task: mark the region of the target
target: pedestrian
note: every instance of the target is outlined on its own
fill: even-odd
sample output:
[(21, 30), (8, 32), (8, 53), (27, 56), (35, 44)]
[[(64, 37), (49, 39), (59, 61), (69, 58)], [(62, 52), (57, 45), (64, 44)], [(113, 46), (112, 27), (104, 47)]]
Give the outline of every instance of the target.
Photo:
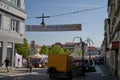
[(17, 63), (17, 67), (20, 67), (20, 58), (18, 58)]
[(8, 65), (9, 65), (9, 61), (7, 57), (6, 58), (3, 63), (4, 64), (5, 62), (5, 66), (8, 73), (9, 72)]
[(29, 58), (26, 59), (26, 65), (27, 71), (28, 73), (29, 63)]
[(28, 65), (30, 74), (32, 71), (32, 65), (33, 67), (31, 60), (32, 59), (28, 60)]

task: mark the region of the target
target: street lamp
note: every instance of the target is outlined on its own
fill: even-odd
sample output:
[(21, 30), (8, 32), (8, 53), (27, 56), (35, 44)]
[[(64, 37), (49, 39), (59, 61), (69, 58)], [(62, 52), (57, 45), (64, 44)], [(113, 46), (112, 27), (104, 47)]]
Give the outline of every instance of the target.
[(44, 18), (44, 14), (42, 14), (42, 22), (40, 24), (43, 28), (45, 25)]
[(44, 17), (45, 18), (50, 18), (50, 16), (44, 16), (44, 15), (43, 13), (41, 17), (35, 17), (38, 18), (42, 18), (42, 22), (39, 24), (43, 27), (45, 27)]
[[(88, 40), (84, 40), (87, 42), (88, 46), (91, 46), (91, 42), (93, 46), (93, 41), (90, 39), (86, 39)], [(90, 52), (88, 53), (89, 55), (90, 58)]]
[(90, 39), (86, 39), (88, 40), (84, 40), (90, 45), (91, 45), (91, 42), (93, 46), (93, 41)]
[(83, 42), (81, 37), (74, 37), (73, 39), (73, 43), (75, 39), (78, 38), (80, 39), (80, 43), (82, 44), (82, 68), (81, 66), (82, 70), (82, 75), (85, 76), (85, 71), (84, 58), (84, 42)]

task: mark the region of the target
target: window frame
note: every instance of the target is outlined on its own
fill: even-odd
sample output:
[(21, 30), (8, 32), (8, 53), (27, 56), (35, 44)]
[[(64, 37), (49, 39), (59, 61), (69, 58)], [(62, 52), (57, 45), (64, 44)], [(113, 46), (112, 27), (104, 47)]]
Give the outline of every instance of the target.
[(0, 12), (0, 30), (2, 27), (2, 14)]
[(16, 6), (19, 7), (20, 7), (20, 0), (11, 0), (11, 3)]
[(19, 29), (20, 25), (19, 26), (19, 21), (15, 19), (11, 19), (11, 25), (10, 30), (14, 31), (19, 33)]

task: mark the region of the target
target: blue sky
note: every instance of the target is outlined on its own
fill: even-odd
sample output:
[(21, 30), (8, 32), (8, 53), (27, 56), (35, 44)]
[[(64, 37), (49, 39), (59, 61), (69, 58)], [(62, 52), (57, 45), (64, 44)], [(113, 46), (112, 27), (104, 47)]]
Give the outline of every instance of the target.
[[(76, 13), (77, 14), (72, 14), (60, 16), (53, 17), (45, 19), (45, 24), (48, 25), (54, 25), (59, 24), (57, 25), (64, 24), (82, 24), (82, 31), (78, 31), (62, 32), (25, 32), (25, 39), (26, 37), (29, 43), (33, 40), (34, 40), (36, 44), (43, 45), (50, 45), (55, 43), (56, 42), (60, 42), (64, 44), (66, 42), (72, 42), (74, 37), (78, 36), (82, 38), (83, 42), (84, 41), (88, 38), (90, 38), (94, 43), (94, 45), (92, 46), (100, 47), (102, 43), (104, 36), (104, 21), (106, 17), (107, 19), (107, 7), (104, 7), (104, 8), (88, 11)], [(28, 17), (34, 17), (32, 18), (27, 18), (25, 22), (25, 25), (38, 25), (41, 23), (41, 19), (34, 18), (42, 15), (43, 12), (45, 16), (49, 16), (61, 14), (78, 11), (95, 8), (105, 6), (107, 6), (107, 0), (25, 0), (25, 6), (26, 12)], [(79, 38), (78, 41), (76, 38), (75, 42), (79, 42)]]

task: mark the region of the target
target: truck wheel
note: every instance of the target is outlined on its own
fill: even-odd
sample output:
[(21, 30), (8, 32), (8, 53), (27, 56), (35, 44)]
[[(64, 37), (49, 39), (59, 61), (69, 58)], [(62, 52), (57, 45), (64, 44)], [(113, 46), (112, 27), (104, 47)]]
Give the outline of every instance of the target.
[(72, 72), (68, 72), (67, 74), (69, 78), (69, 80), (72, 80), (72, 77), (73, 73)]
[(51, 79), (55, 79), (56, 75), (57, 72), (55, 68), (51, 68), (49, 72), (49, 78)]

